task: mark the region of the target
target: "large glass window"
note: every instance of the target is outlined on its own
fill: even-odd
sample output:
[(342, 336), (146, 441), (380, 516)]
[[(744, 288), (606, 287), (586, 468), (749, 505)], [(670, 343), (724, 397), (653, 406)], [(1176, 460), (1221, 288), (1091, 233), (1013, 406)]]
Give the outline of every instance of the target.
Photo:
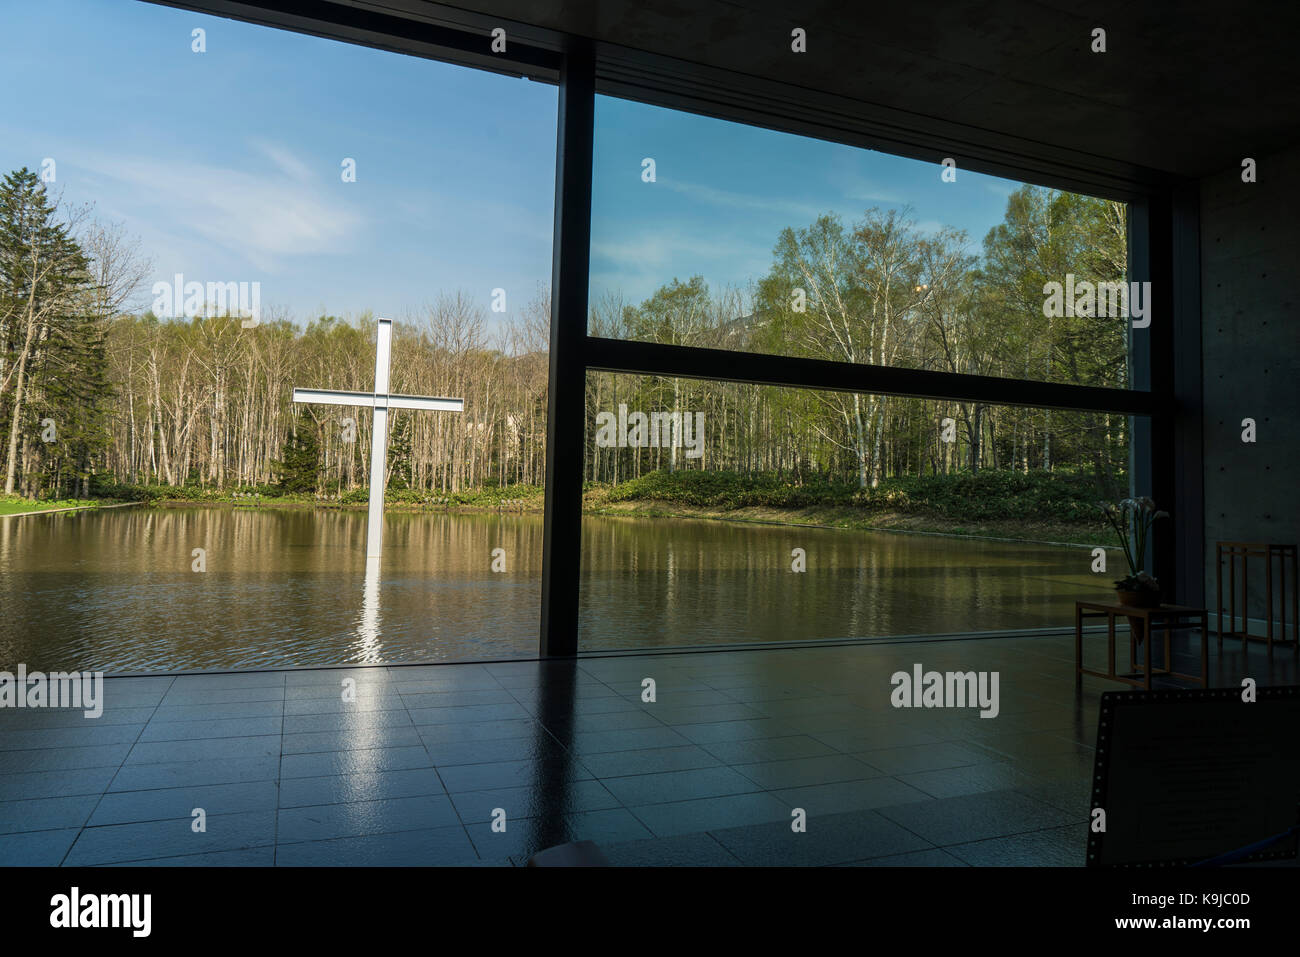
[(1060, 383), (1129, 388), (1128, 333), (1149, 323), (1150, 291), (1128, 281), (1127, 207), (1120, 202), (1043, 188), (968, 171), (608, 97), (596, 99), (589, 334), (593, 336)]
[[(1103, 599), (1125, 570), (1097, 504), (1127, 496), (1130, 425), (1124, 416), (592, 372), (588, 379), (581, 648), (585, 650), (1060, 628), (1072, 624), (1073, 602), (1082, 595)], [(883, 427), (865, 440), (858, 422), (878, 418)], [(881, 463), (879, 475), (861, 464), (872, 459)]]
[[(6, 11), (0, 43), (0, 79), (9, 90), (40, 90), (6, 103), (0, 146), (0, 510), (19, 514), (0, 523), (0, 668), (159, 670), (494, 657), (537, 653), (557, 95), (552, 86), (150, 4), (58, 1)], [(372, 470), (376, 391), (463, 399), (462, 410), (390, 408), (382, 477)], [(381, 481), (388, 491), (381, 563), (367, 564), (367, 491)], [(391, 384), (376, 384), (380, 318), (392, 320)], [(294, 389), (356, 391), (344, 405), (294, 401)]]
[[(1129, 346), (1145, 335), (1151, 295), (1129, 279), (1129, 209), (1122, 203), (609, 97), (596, 97), (587, 334), (592, 365), (667, 377), (587, 371), (580, 355), (549, 355), (557, 90), (543, 84), (157, 6), (58, 1), (67, 29), (48, 32), (49, 11), (15, 11), (0, 46), (0, 78), (46, 77), (41, 98), (14, 102), (0, 144), (0, 284), (0, 511), (23, 514), (0, 527), (0, 598), (17, 612), (0, 623), (0, 665), (151, 670), (479, 658), (534, 654), (538, 648), (549, 367), (587, 379), (582, 563), (550, 577), (570, 599), (580, 590), (584, 648), (1036, 628), (1061, 624), (1066, 594), (1103, 586), (1086, 559), (1105, 538), (1092, 504), (1127, 493), (1133, 411), (1150, 412), (1147, 395), (1086, 393), (1096, 413), (993, 404), (1015, 401), (1072, 404), (1071, 389), (1027, 398), (1026, 383), (1133, 388)], [(634, 349), (641, 342), (902, 370), (898, 377), (822, 390), (809, 372), (764, 378), (746, 358), (716, 375), (799, 385), (799, 389), (674, 377), (692, 353)], [(367, 500), (378, 485), (387, 490), (381, 561), (371, 561)], [(972, 383), (926, 391), (921, 372), (999, 378), (994, 395)], [(86, 111), (85, 90), (96, 89), (102, 107)]]

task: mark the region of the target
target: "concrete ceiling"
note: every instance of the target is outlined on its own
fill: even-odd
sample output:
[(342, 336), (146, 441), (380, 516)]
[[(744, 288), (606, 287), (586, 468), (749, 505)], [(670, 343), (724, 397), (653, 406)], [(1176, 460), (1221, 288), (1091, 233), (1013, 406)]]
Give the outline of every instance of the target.
[[(841, 96), (923, 117), (1011, 135), (1055, 148), (1196, 178), (1239, 165), (1243, 156), (1262, 157), (1300, 140), (1300, 6), (1291, 0), (1268, 3), (1092, 1), (1085, 5), (1061, 0), (915, 0), (842, 3), (814, 0), (797, 3), (772, 0), (454, 0), (436, 4), (443, 22), (459, 13), (476, 26), (493, 17)], [(808, 53), (790, 53), (791, 29), (807, 30)], [(1090, 52), (1093, 28), (1106, 29), (1107, 53)], [(363, 5), (419, 9), (422, 2), (372, 2)]]

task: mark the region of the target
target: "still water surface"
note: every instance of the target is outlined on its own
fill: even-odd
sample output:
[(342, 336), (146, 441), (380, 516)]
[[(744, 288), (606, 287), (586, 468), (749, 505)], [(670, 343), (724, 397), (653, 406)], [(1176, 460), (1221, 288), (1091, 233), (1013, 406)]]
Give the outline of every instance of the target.
[[(392, 513), (386, 517), (385, 552), (378, 578), (367, 581), (364, 558), (365, 512), (196, 508), (124, 509), (0, 518), (0, 669), (101, 670), (110, 673), (533, 656), (537, 648), (543, 523), (538, 515)], [(584, 519), (580, 647), (585, 650), (969, 631), (1070, 625), (1075, 598), (1106, 595), (1113, 575), (1091, 574), (1089, 549), (903, 534), (681, 520), (590, 516)], [(806, 552), (807, 572), (791, 572), (793, 548)], [(505, 549), (505, 572), (493, 572), (493, 549)], [(206, 550), (206, 571), (193, 571), (195, 548)]]

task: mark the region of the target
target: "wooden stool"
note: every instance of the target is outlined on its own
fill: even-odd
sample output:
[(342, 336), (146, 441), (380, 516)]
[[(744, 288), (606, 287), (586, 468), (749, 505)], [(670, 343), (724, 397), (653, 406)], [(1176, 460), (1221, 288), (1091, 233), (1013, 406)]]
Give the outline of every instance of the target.
[[(1264, 641), (1271, 655), (1274, 643), (1294, 646), (1300, 650), (1300, 590), (1297, 586), (1297, 546), (1293, 544), (1248, 543), (1243, 542), (1216, 542), (1216, 599), (1218, 622), (1218, 645), (1221, 650), (1224, 635), (1223, 564), (1226, 557), (1229, 571), (1228, 599), (1229, 605), (1229, 637), (1242, 639), (1244, 654), (1249, 640)], [(1248, 633), (1249, 623), (1247, 611), (1247, 560), (1252, 557), (1264, 560), (1265, 570), (1266, 635), (1254, 636)], [(1279, 567), (1279, 612), (1280, 636), (1275, 640), (1273, 622), (1273, 565), (1276, 557)], [(1236, 567), (1238, 558), (1241, 564), (1241, 632), (1236, 631)], [(1287, 564), (1290, 560), (1291, 639), (1287, 638), (1286, 608), (1288, 595)]]
[[(1152, 687), (1152, 678), (1157, 675), (1197, 682), (1204, 688), (1208, 686), (1208, 613), (1206, 609), (1164, 604), (1154, 608), (1144, 608), (1107, 602), (1077, 601), (1075, 607), (1076, 688), (1081, 688), (1083, 674), (1119, 681), (1149, 691)], [(1195, 627), (1197, 620), (1201, 631), (1200, 676), (1172, 671), (1171, 646), (1172, 633), (1175, 629)], [(1107, 672), (1102, 672), (1083, 667), (1083, 620), (1091, 617), (1105, 617), (1107, 621)], [(1116, 673), (1116, 634), (1115, 621), (1117, 616), (1128, 617), (1130, 624), (1129, 652), (1131, 676)], [(1164, 668), (1152, 667), (1152, 648), (1155, 630), (1154, 625), (1164, 624)], [(1143, 665), (1136, 662), (1136, 643), (1146, 641)]]

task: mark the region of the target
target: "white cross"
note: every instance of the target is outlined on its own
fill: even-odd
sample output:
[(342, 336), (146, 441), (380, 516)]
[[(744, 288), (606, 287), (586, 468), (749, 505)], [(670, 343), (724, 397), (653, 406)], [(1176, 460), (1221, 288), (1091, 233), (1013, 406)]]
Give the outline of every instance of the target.
[(387, 429), (388, 408), (463, 412), (463, 399), (455, 398), (397, 395), (389, 393), (392, 328), (391, 319), (379, 318), (378, 327), (374, 391), (370, 392), (294, 389), (293, 403), (304, 403), (373, 407), (373, 428), (366, 555), (368, 563), (378, 559), (381, 552), (383, 528), (383, 510), (388, 442)]

